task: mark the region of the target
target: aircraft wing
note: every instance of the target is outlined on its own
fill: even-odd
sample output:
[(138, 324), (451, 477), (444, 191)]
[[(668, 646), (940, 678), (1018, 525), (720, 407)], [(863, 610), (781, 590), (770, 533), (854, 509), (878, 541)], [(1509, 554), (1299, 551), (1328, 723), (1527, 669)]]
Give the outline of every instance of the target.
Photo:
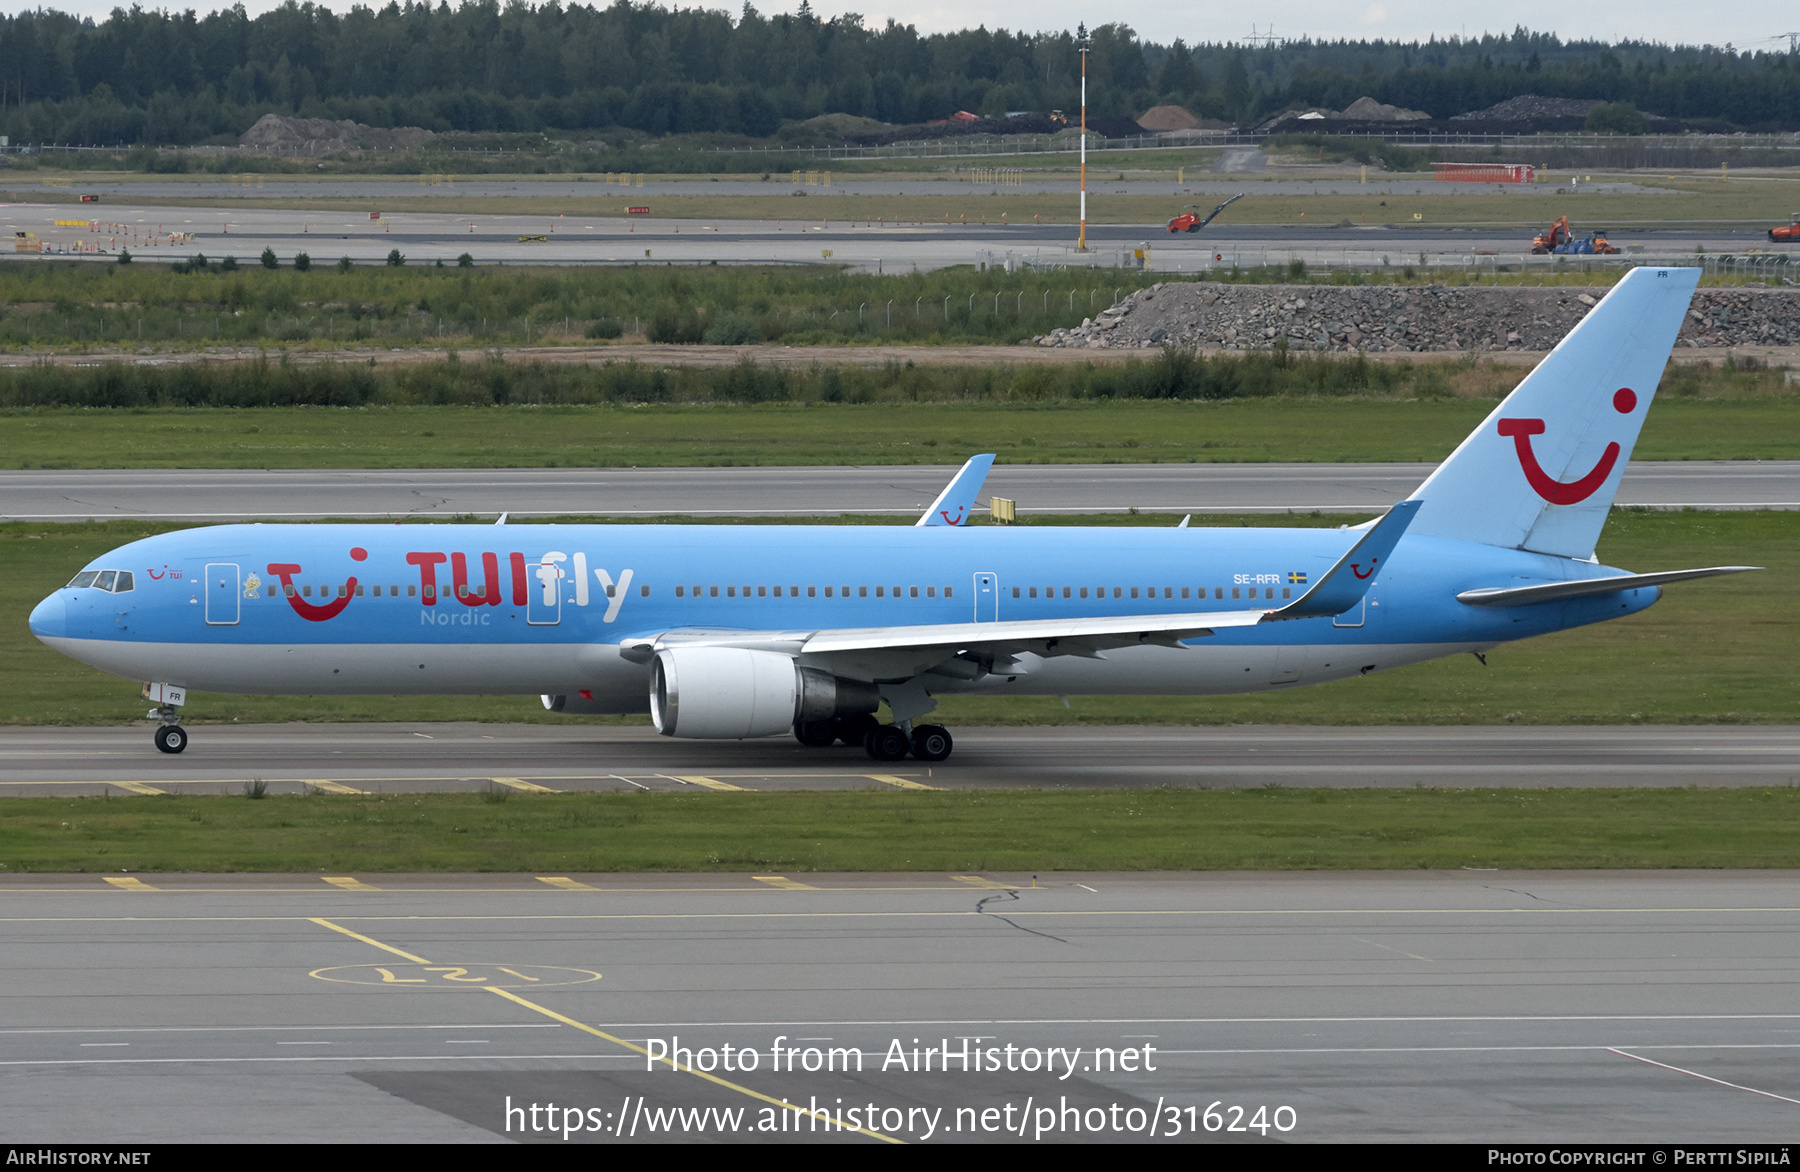
[(1622, 575), (1570, 580), (1507, 588), (1485, 588), (1458, 593), (1457, 600), (1469, 605), (1489, 607), (1512, 607), (1568, 598), (1595, 595), (1708, 577), (1757, 570), (1761, 567), (1727, 566), (1642, 574)]
[(1209, 636), (1219, 629), (1252, 626), (1266, 622), (1337, 615), (1359, 603), (1416, 513), (1420, 502), (1400, 503), (1362, 533), (1358, 540), (1302, 597), (1281, 608), (1246, 608), (1166, 614), (1082, 617), (793, 631), (677, 630), (622, 640), (619, 654), (632, 661), (647, 662), (666, 646), (723, 646), (783, 652), (801, 657), (861, 657), (879, 675), (919, 672), (952, 658), (972, 656), (990, 660), (1018, 655), (1098, 657), (1105, 649), (1146, 644), (1177, 646), (1184, 640)]
[(915, 524), (915, 527), (936, 526), (956, 526), (965, 524), (974, 510), (976, 498), (995, 459), (995, 454), (980, 454), (968, 460)]

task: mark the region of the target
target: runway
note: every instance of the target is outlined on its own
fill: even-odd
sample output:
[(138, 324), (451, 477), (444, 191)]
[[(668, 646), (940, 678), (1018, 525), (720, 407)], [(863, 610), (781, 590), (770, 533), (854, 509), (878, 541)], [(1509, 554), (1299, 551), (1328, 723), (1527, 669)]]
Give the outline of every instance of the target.
[[(1799, 1105), (1794, 872), (1488, 873), (1109, 875), (941, 875), (653, 876), (537, 875), (144, 876), (122, 886), (93, 875), (0, 877), (0, 1131), (12, 1142), (464, 1142), (1178, 1142), (1785, 1143)], [(648, 1060), (665, 1049), (711, 1072), (706, 1078)]]
[(1800, 729), (1787, 726), (1479, 727), (953, 727), (956, 751), (949, 761), (876, 763), (858, 748), (806, 749), (788, 736), (738, 742), (672, 741), (646, 727), (571, 723), (565, 726), (480, 724), (195, 725), (189, 750), (176, 757), (155, 751), (148, 728), (0, 728), (0, 797), (191, 793), (239, 794), (254, 780), (274, 793), (474, 792), (502, 787), (530, 792), (1076, 788), (1435, 787), (1792, 786), (1800, 783)]
[[(924, 466), (386, 470), (0, 470), (0, 519), (54, 521), (135, 518), (193, 521), (400, 518), (413, 516), (528, 517), (587, 515), (626, 517), (680, 515), (721, 516), (919, 515), (956, 471), (953, 465)], [(1436, 466), (1427, 463), (1271, 464), (1001, 464), (992, 469), (981, 496), (1013, 499), (1023, 515), (1119, 512), (1194, 513), (1378, 512), (1409, 495)], [(1625, 470), (1616, 504), (1651, 508), (1800, 509), (1800, 461), (1637, 461)]]
[[(304, 211), (256, 205), (239, 207), (24, 204), (0, 205), (0, 232), (36, 234), (49, 251), (37, 258), (82, 259), (111, 264), (121, 246), (142, 263), (172, 263), (201, 253), (215, 262), (228, 255), (251, 267), (265, 248), (273, 249), (284, 267), (301, 251), (320, 267), (346, 257), (359, 264), (382, 264), (396, 250), (408, 265), (454, 263), (465, 252), (478, 264), (834, 264), (861, 271), (897, 273), (982, 264), (1055, 270), (1140, 268), (1135, 251), (1149, 247), (1152, 270), (1177, 274), (1303, 261), (1310, 266), (1372, 268), (1526, 265), (1552, 268), (1563, 258), (1530, 256), (1530, 229), (1510, 226), (1356, 224), (1348, 227), (1219, 224), (1197, 234), (1168, 233), (1163, 223), (1088, 225), (1088, 252), (1077, 251), (1072, 192), (1070, 214), (1062, 224), (1011, 224), (971, 195), (968, 222), (943, 223), (833, 218), (842, 212), (809, 209), (801, 200), (788, 220), (690, 219), (653, 215), (618, 215), (645, 196), (620, 190), (611, 216), (379, 211)], [(1763, 248), (1767, 224), (1614, 230), (1609, 239), (1636, 260), (1680, 264), (1701, 253), (1716, 256)], [(1103, 281), (1104, 271), (1065, 279)], [(1172, 195), (1169, 214), (1178, 214), (1183, 196)], [(1522, 208), (1521, 217), (1538, 223), (1538, 212)]]

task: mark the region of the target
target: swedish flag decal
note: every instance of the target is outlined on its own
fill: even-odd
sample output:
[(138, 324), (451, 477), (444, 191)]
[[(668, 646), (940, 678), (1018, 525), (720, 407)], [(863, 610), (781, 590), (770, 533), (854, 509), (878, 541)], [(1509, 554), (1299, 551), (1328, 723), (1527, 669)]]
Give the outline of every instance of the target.
[(1302, 572), (1291, 572), (1287, 575), (1287, 579), (1290, 584), (1307, 584), (1307, 574)]

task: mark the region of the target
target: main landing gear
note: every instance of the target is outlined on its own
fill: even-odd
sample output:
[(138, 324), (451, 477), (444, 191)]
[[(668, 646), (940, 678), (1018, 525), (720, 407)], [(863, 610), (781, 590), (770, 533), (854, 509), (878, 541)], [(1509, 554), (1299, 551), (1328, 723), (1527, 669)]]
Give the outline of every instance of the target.
[(909, 728), (893, 724), (881, 725), (873, 715), (862, 714), (845, 718), (798, 724), (794, 730), (797, 741), (811, 747), (826, 747), (835, 743), (862, 745), (870, 757), (879, 761), (900, 761), (910, 754), (918, 760), (933, 762), (946, 760), (953, 749), (953, 739), (948, 729), (935, 725), (914, 725)]

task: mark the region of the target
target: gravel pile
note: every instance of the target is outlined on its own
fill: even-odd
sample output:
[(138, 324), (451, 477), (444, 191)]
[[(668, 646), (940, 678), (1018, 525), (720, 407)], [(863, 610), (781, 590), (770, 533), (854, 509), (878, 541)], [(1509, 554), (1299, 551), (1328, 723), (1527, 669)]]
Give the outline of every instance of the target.
[[(1020, 343), (1047, 347), (1144, 349), (1170, 346), (1233, 350), (1271, 350), (1284, 342), (1289, 349), (1344, 351), (1548, 351), (1604, 296), (1605, 289), (1244, 285), (1181, 282), (1160, 284), (1138, 291), (1079, 327), (1052, 331)], [(1701, 289), (1677, 342), (1692, 347), (1800, 344), (1800, 291), (1773, 289)]]

